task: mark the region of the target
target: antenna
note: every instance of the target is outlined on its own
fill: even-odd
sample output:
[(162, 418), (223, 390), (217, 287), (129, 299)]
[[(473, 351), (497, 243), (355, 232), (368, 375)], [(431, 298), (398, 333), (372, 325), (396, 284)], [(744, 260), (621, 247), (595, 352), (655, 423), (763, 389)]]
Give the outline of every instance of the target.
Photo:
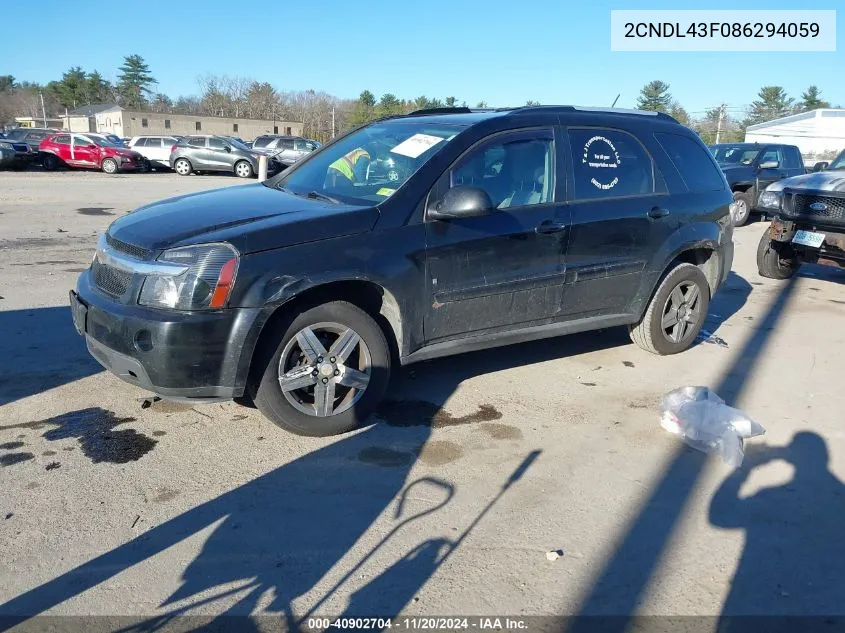
[(621, 93), (619, 93), (615, 99), (610, 107), (612, 108), (615, 107), (616, 104), (621, 95)]

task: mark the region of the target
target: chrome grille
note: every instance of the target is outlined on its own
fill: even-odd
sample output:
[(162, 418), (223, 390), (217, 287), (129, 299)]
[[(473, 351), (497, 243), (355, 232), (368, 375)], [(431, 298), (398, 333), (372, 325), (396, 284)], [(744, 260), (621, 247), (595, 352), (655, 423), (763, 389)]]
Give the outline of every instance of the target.
[(131, 274), (108, 265), (101, 264), (100, 262), (95, 260), (92, 265), (92, 272), (96, 286), (104, 292), (116, 297), (122, 296), (126, 291), (131, 280)]
[(106, 238), (107, 244), (116, 250), (129, 255), (134, 258), (143, 260), (149, 258), (150, 252), (148, 249), (130, 244), (117, 239), (108, 234), (107, 233)]
[[(788, 215), (795, 218), (822, 221), (845, 222), (845, 198), (821, 195), (813, 195), (794, 193), (791, 198), (791, 203), (788, 209)], [(810, 207), (824, 205), (824, 208), (814, 209)]]
[(14, 150), (18, 153), (29, 153), (30, 149), (28, 145), (24, 143), (13, 143), (12, 146)]

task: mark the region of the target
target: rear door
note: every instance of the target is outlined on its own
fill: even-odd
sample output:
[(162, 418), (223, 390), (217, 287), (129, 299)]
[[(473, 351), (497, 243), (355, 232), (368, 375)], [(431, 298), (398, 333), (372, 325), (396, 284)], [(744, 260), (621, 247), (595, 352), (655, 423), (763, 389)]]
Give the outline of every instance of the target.
[(580, 127), (570, 126), (568, 130), (572, 207), (571, 229), (566, 257), (568, 290), (563, 310), (568, 318), (581, 318), (628, 313), (650, 256), (650, 244), (664, 241), (678, 221), (673, 216), (666, 185), (649, 152), (640, 140), (628, 131), (601, 127)]
[(170, 150), (171, 145), (167, 145), (166, 154), (162, 137), (147, 137), (143, 153), (149, 160), (161, 163), (167, 162), (169, 158)]
[(426, 293), (425, 338), (430, 342), (555, 319), (560, 309), (564, 290), (566, 233), (569, 212), (557, 191), (555, 128), (548, 126), (509, 131), (492, 135), (478, 142), (442, 175), (428, 197), (428, 207), (435, 205), (451, 187), (466, 186), (481, 188), (490, 196), (495, 208), (488, 215), (444, 221), (426, 219)]
[(190, 149), (188, 153), (188, 157), (195, 169), (205, 170), (208, 169), (215, 169), (211, 161), (210, 153), (207, 149), (207, 137), (201, 136), (192, 136), (185, 139)]
[(70, 156), (69, 164), (82, 167), (99, 167), (99, 148), (94, 144), (92, 140), (86, 137), (78, 135), (73, 135)]

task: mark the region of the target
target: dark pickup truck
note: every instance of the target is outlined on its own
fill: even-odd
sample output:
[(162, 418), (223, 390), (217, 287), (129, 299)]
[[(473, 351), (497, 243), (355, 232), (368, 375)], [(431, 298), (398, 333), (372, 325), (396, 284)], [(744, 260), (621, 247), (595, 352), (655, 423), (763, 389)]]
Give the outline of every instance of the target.
[(741, 226), (745, 224), (754, 210), (760, 193), (769, 185), (776, 181), (807, 173), (799, 148), (793, 145), (750, 143), (713, 144), (710, 149), (725, 175), (734, 197), (731, 213), (734, 226)]

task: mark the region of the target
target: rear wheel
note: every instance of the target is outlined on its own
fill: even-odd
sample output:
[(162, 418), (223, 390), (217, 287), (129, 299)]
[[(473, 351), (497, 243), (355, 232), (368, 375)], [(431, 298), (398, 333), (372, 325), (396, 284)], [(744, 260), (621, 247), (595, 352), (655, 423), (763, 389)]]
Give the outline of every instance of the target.
[(252, 177), (253, 173), (253, 169), (251, 164), (247, 161), (240, 161), (235, 164), (234, 169), (235, 174), (239, 177), (244, 178), (248, 178)]
[(682, 262), (666, 275), (655, 293), (641, 321), (635, 325), (628, 327), (632, 341), (645, 350), (660, 355), (670, 355), (684, 351), (692, 345), (704, 322), (709, 308), (710, 290), (706, 277), (696, 265)]
[(181, 176), (185, 176), (189, 175), (193, 171), (191, 163), (186, 159), (180, 158), (175, 161), (174, 166), (174, 171)]
[(108, 174), (115, 174), (118, 170), (118, 164), (116, 160), (112, 158), (106, 158), (101, 162), (101, 167), (102, 171)]
[(734, 227), (744, 226), (749, 220), (753, 203), (752, 196), (747, 192), (740, 192), (738, 191), (733, 193), (734, 202), (731, 209), (731, 216)]
[(767, 229), (761, 237), (757, 251), (757, 262), (759, 274), (763, 277), (782, 280), (792, 277), (800, 266), (794, 251), (789, 244), (772, 241)]
[(281, 323), (263, 354), (257, 358), (249, 391), (256, 406), (266, 417), (284, 429), (300, 435), (315, 436), (330, 436), (354, 429), (366, 420), (382, 399), (389, 381), (391, 356), (385, 336), (378, 324), (366, 313), (349, 302), (335, 301), (311, 308)]
[(43, 168), (47, 171), (53, 171), (57, 169), (59, 165), (59, 160), (55, 155), (51, 154), (44, 154), (42, 160), (42, 164)]

